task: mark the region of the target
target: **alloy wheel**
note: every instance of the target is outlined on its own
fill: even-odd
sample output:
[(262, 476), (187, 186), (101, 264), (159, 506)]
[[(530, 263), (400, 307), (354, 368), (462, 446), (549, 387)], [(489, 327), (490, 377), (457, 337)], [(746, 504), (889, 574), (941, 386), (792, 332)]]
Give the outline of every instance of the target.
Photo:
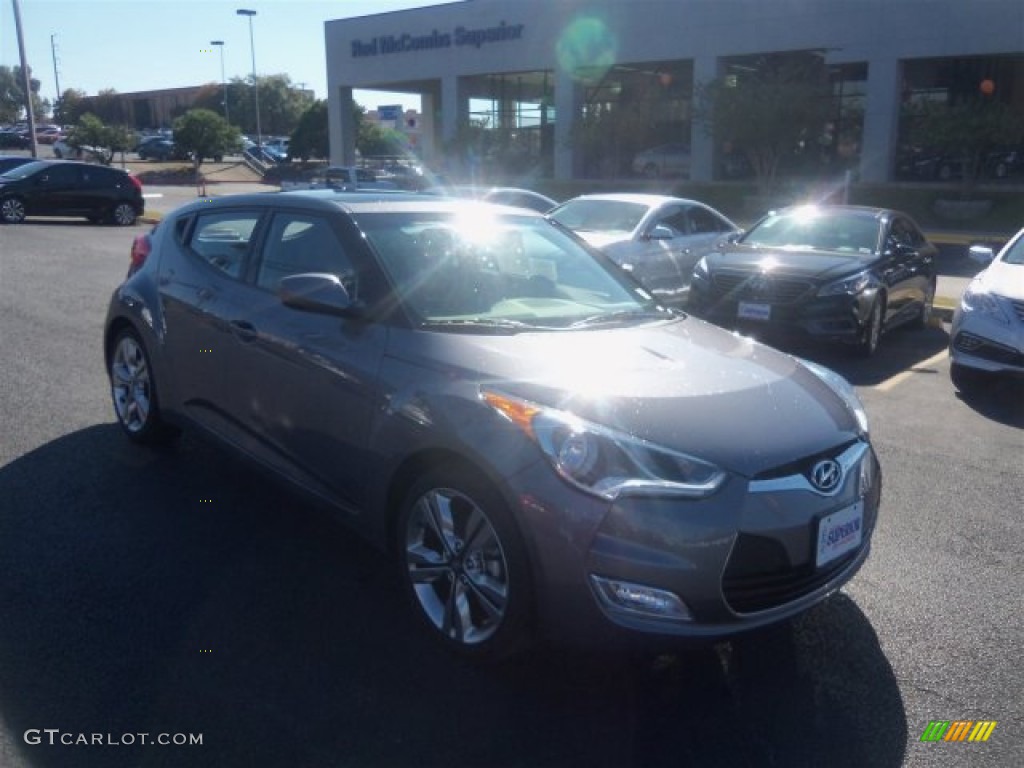
[(136, 219), (136, 214), (134, 209), (129, 203), (119, 203), (114, 208), (112, 212), (112, 218), (115, 224), (119, 226), (129, 226), (135, 223)]
[(409, 581), (418, 604), (428, 621), (447, 639), (459, 645), (472, 646), (486, 642), (499, 630), (505, 618), (510, 596), (510, 574), (504, 548), (496, 528), (481, 507), (465, 493), (449, 488), (433, 488), (420, 495), (411, 508), (406, 524), (404, 553)]
[(15, 197), (10, 197), (0, 201), (0, 218), (6, 223), (12, 224), (21, 223), (25, 218), (26, 212), (24, 203), (19, 199)]
[(150, 422), (152, 403), (152, 383), (148, 362), (141, 346), (132, 335), (126, 334), (118, 340), (111, 363), (111, 377), (112, 395), (116, 414), (120, 423), (130, 435), (140, 435)]

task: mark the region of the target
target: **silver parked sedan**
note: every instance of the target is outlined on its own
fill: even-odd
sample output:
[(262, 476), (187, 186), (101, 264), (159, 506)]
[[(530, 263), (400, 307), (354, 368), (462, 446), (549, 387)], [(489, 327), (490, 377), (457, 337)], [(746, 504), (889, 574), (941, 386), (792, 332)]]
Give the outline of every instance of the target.
[(642, 638), (707, 641), (787, 619), (824, 599), (854, 576), (867, 557), (878, 511), (881, 479), (863, 408), (850, 386), (837, 374), (659, 306), (633, 279), (551, 221), (528, 210), (405, 195), (297, 194), (220, 197), (179, 208), (133, 245), (128, 276), (112, 295), (103, 339), (114, 412), (127, 437), (142, 443), (169, 439), (189, 424), (240, 450), (331, 508), (368, 540), (392, 552), (413, 609), (426, 631), (454, 650), (471, 657), (503, 657), (537, 638), (605, 645)]
[(1024, 376), (1024, 228), (997, 254), (988, 246), (971, 246), (970, 257), (988, 266), (968, 284), (954, 315), (950, 335), (951, 376), (955, 386), (964, 392), (983, 384), (985, 378), (996, 374)]
[(739, 234), (742, 230), (721, 213), (697, 201), (669, 196), (644, 194), (611, 193), (578, 196), (549, 211), (549, 216), (607, 254), (610, 258), (637, 278), (662, 302), (678, 305), (686, 302), (694, 267), (699, 260), (731, 235)]

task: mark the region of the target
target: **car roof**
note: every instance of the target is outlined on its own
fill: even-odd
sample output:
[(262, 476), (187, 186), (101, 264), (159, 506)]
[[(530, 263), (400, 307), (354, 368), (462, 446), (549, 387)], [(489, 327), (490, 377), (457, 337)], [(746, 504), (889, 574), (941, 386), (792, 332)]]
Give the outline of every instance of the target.
[(636, 203), (654, 207), (666, 203), (678, 203), (706, 205), (699, 201), (686, 198), (646, 193), (598, 193), (581, 195), (566, 201), (562, 205), (578, 200), (602, 200), (627, 203)]
[(789, 213), (806, 208), (816, 208), (826, 212), (845, 212), (873, 218), (885, 218), (900, 215), (911, 219), (908, 215), (894, 209), (870, 206), (842, 204), (824, 204), (808, 203), (792, 205), (770, 211), (768, 215), (779, 215), (783, 213)]
[(328, 212), (339, 209), (355, 214), (362, 213), (458, 213), (472, 206), (524, 216), (543, 218), (542, 214), (526, 209), (470, 200), (446, 198), (409, 192), (381, 190), (353, 191), (315, 190), (296, 190), (285, 192), (271, 192), (224, 196), (207, 200), (199, 200), (185, 205), (176, 212), (182, 213), (214, 209), (250, 206), (287, 209), (313, 208)]

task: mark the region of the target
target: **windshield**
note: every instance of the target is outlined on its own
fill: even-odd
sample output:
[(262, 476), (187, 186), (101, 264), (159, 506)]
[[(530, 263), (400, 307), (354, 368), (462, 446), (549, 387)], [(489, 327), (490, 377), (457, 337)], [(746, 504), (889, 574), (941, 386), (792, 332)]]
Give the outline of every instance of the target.
[(499, 327), (507, 329), (558, 329), (614, 318), (617, 323), (651, 315), (665, 317), (646, 292), (618, 269), (543, 218), (496, 214), (486, 208), (472, 208), (462, 215), (449, 212), (377, 213), (357, 215), (357, 220), (390, 277), (400, 302), (424, 324), (470, 327)]
[(567, 228), (579, 232), (633, 232), (649, 209), (644, 204), (614, 200), (588, 199), (577, 199), (568, 202), (552, 211), (549, 216)]
[(802, 207), (768, 214), (738, 241), (751, 246), (785, 248), (800, 250), (823, 250), (865, 255), (875, 255), (879, 252), (881, 236), (881, 221), (868, 211), (830, 210), (814, 207)]
[(1024, 265), (1024, 232), (1009, 246), (1002, 255), (1001, 260), (1005, 263), (1015, 265)]
[(14, 180), (24, 178), (49, 165), (44, 161), (34, 161), (18, 166), (0, 174), (0, 179)]

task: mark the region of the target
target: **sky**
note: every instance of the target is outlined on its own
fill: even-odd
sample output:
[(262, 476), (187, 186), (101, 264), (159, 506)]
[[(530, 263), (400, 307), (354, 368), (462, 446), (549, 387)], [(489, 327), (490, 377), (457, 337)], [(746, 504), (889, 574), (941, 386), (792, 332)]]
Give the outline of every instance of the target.
[[(34, 77), (41, 81), (41, 96), (53, 102), (56, 96), (53, 49), (56, 53), (60, 89), (75, 88), (92, 95), (107, 87), (123, 92), (190, 86), (221, 81), (221, 51), (209, 42), (223, 40), (224, 78), (245, 77), (253, 72), (248, 19), (235, 13), (239, 7), (258, 11), (252, 22), (257, 74), (289, 74), (293, 83), (312, 89), (318, 98), (326, 98), (324, 21), (440, 4), (446, 0), (19, 0), (26, 55)], [(14, 66), (20, 63), (12, 0), (0, 0), (0, 65)], [(371, 110), (382, 104), (402, 104), (407, 108), (419, 108), (419, 97), (356, 90), (354, 100)]]

